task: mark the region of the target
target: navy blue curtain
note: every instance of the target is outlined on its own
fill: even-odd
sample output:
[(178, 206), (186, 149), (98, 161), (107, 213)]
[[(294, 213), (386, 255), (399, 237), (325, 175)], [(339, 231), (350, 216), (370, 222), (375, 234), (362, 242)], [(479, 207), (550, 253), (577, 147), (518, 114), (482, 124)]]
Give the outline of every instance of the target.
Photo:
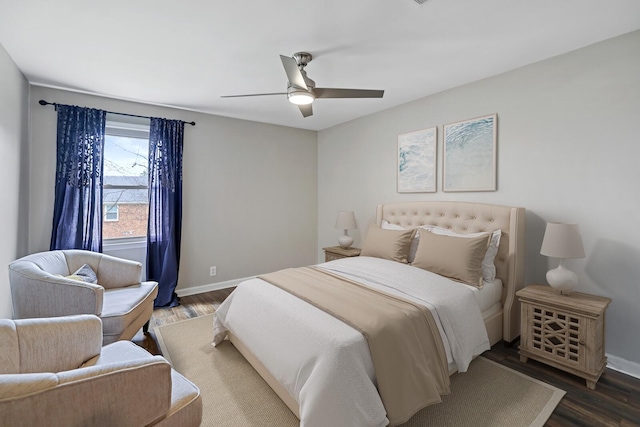
[(57, 157), (54, 210), (50, 250), (67, 249), (81, 249), (102, 252), (102, 180), (106, 111), (81, 107), (57, 104)]
[(154, 307), (172, 307), (180, 305), (175, 290), (177, 285), (180, 256), (180, 251), (182, 216), (182, 170), (184, 123), (179, 120), (170, 120), (151, 117), (150, 126), (149, 153), (149, 220), (147, 238), (147, 279), (157, 281), (159, 285), (158, 295), (154, 303)]

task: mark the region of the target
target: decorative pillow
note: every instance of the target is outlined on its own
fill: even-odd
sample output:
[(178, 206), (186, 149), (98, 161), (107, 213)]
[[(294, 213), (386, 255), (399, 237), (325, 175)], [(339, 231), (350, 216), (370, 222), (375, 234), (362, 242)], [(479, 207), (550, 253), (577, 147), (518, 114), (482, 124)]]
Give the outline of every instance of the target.
[(476, 237), (459, 237), (442, 235), (424, 232), (421, 237), (415, 259), (412, 265), (477, 287), (481, 289), (483, 284), (482, 267), (482, 262), (490, 242), (491, 234), (487, 233)]
[[(420, 233), (419, 228), (416, 228), (416, 233), (413, 238), (411, 243), (407, 260), (408, 260), (408, 263), (412, 263), (415, 257), (415, 253), (416, 253), (419, 242)], [(399, 225), (390, 223), (386, 220), (383, 220), (381, 224), (381, 229), (396, 230), (408, 230), (408, 228), (403, 227)]]
[(66, 277), (69, 279), (82, 281), (88, 283), (97, 284), (97, 275), (89, 265), (85, 264), (81, 267), (71, 275)]
[(360, 256), (365, 256), (376, 257), (406, 263), (408, 262), (408, 255), (411, 242), (416, 232), (414, 229), (404, 230), (395, 230), (383, 229), (374, 224), (371, 224), (366, 235)]
[[(482, 273), (484, 281), (492, 283), (495, 279), (496, 275), (495, 258), (498, 252), (500, 240), (502, 232), (499, 228), (491, 233), (491, 239), (482, 263)], [(424, 228), (435, 234), (467, 238), (472, 238), (487, 234), (487, 232), (470, 233), (466, 234), (459, 233), (452, 230), (436, 226), (425, 226)]]

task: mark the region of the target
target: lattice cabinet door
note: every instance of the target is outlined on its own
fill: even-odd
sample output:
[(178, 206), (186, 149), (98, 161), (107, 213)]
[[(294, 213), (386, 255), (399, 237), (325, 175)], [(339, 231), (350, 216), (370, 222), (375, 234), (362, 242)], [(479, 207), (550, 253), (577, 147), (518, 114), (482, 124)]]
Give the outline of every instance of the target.
[(548, 286), (531, 285), (517, 293), (521, 306), (521, 341), (519, 354), (523, 363), (531, 358), (587, 379), (587, 386), (593, 390), (606, 365), (604, 349), (605, 311), (611, 299), (579, 293), (573, 293), (569, 295), (561, 295)]
[(548, 309), (543, 306), (537, 306), (533, 304), (529, 304), (528, 309), (532, 313), (527, 313), (527, 317), (531, 319), (531, 347), (532, 351), (540, 351), (566, 363), (577, 367), (581, 367), (581, 362), (585, 359), (584, 352), (585, 337), (583, 337), (586, 327), (583, 317), (575, 316)]

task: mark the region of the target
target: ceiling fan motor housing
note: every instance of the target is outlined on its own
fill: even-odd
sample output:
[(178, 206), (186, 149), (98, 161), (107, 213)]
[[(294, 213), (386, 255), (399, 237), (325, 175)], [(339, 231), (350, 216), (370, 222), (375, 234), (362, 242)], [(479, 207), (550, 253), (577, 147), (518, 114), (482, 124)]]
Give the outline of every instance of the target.
[(311, 54), (307, 52), (297, 52), (292, 56), (296, 61), (299, 67), (304, 68), (313, 58)]

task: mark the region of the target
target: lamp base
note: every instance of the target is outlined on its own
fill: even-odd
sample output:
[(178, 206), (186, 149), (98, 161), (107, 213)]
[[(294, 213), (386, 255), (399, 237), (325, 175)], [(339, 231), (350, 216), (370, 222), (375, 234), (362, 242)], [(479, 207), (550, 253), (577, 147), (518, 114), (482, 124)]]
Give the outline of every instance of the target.
[(341, 236), (340, 236), (338, 240), (340, 246), (346, 249), (350, 247), (353, 243), (354, 239), (350, 236), (346, 234)]
[(562, 262), (557, 268), (547, 271), (546, 278), (550, 286), (557, 290), (563, 294), (567, 294), (574, 290), (577, 285), (578, 281), (578, 277), (576, 273), (564, 267)]

